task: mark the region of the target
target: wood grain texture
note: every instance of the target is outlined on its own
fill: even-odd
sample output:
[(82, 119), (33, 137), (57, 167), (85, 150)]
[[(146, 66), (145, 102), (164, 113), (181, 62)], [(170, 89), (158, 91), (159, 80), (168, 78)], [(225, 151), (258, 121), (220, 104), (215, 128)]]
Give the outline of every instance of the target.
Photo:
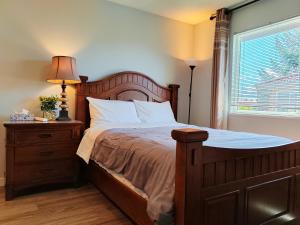
[(299, 177), (300, 169), (298, 160), (300, 153), (300, 142), (296, 142), (288, 145), (266, 148), (254, 149), (230, 149), (205, 146), (201, 143), (206, 140), (207, 136), (204, 131), (186, 129), (172, 131), (172, 137), (177, 140), (176, 159), (175, 196), (176, 218), (176, 225), (277, 225), (281, 225), (295, 218), (299, 218), (300, 214), (299, 199)]
[(8, 122), (4, 123), (6, 130), (6, 200), (11, 200), (17, 195), (27, 193), (25, 192), (40, 191), (57, 185), (68, 184), (76, 184), (78, 176), (78, 159), (75, 153), (79, 144), (81, 136), (81, 129), (82, 123), (79, 121), (70, 121), (66, 122), (51, 122), (47, 123), (35, 122)]
[(132, 225), (132, 223), (109, 201), (95, 188), (89, 184), (80, 188), (74, 189), (66, 189), (20, 197), (12, 201), (5, 202), (4, 197), (4, 189), (0, 188), (0, 224), (3, 225), (70, 225)]

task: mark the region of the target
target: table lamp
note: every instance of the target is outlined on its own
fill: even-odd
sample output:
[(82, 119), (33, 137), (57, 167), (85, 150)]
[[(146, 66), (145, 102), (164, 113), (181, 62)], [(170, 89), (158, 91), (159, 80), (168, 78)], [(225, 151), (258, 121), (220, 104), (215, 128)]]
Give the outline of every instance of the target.
[(57, 119), (55, 120), (62, 121), (66, 121), (70, 120), (69, 116), (68, 115), (67, 95), (65, 91), (66, 89), (66, 85), (69, 84), (74, 84), (79, 83), (81, 82), (78, 75), (76, 68), (76, 59), (72, 57), (66, 56), (55, 56), (53, 57), (52, 58), (52, 63), (51, 70), (47, 79), (47, 82), (51, 83), (60, 84), (61, 84), (62, 90), (60, 101), (61, 101), (59, 115)]

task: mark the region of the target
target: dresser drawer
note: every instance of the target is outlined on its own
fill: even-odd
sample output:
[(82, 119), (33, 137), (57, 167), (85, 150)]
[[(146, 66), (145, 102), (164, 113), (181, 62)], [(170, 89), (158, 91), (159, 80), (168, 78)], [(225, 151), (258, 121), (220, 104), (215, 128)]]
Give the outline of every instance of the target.
[(40, 162), (51, 160), (62, 159), (70, 158), (74, 158), (76, 149), (75, 151), (74, 145), (68, 143), (68, 144), (46, 145), (27, 146), (21, 147), (16, 147), (15, 150), (15, 163), (19, 164), (19, 163)]
[(80, 142), (81, 134), (81, 129), (82, 123), (79, 121), (50, 121), (46, 123), (35, 121), (25, 121), (10, 122), (12, 121), (3, 123), (6, 129), (6, 179), (5, 196), (6, 200), (10, 200), (18, 195), (33, 191), (33, 192), (48, 189), (61, 187), (61, 185), (70, 185), (77, 183), (79, 165), (76, 155), (76, 151)]
[(72, 138), (72, 129), (59, 129), (55, 130), (51, 129), (41, 129), (37, 130), (29, 129), (28, 130), (24, 129), (25, 130), (20, 130), (15, 132), (15, 144), (17, 145), (36, 144), (64, 142), (70, 141)]
[(35, 164), (27, 165), (16, 165), (15, 168), (15, 176), (14, 178), (15, 184), (25, 184), (25, 183), (30, 185), (39, 184), (43, 184), (50, 180), (62, 178), (68, 178), (71, 180), (74, 175), (74, 170), (76, 169), (75, 164), (75, 160), (59, 160), (61, 161)]

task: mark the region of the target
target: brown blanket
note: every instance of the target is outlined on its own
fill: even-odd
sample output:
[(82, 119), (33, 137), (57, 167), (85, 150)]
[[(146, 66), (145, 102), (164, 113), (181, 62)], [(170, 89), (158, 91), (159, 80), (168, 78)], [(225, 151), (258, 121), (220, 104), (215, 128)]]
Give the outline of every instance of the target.
[(176, 143), (171, 137), (171, 131), (179, 127), (163, 127), (159, 128), (141, 128), (111, 129), (103, 132), (97, 137), (91, 157), (91, 159), (102, 164), (107, 168), (121, 174), (135, 186), (145, 192), (149, 197), (147, 211), (149, 215), (153, 220), (157, 220), (160, 214), (170, 212), (173, 208), (175, 185), (175, 155)]

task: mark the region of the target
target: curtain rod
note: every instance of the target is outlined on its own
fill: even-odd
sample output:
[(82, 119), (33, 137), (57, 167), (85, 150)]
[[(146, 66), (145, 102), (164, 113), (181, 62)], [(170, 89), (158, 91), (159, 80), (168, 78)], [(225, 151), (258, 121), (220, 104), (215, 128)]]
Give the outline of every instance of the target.
[[(254, 3), (261, 1), (262, 0), (255, 0), (248, 2), (244, 4), (238, 6), (231, 9), (227, 9), (229, 10), (226, 12), (230, 13), (237, 10), (245, 7)], [(215, 19), (216, 18), (216, 14), (215, 14), (211, 16), (210, 19), (211, 20)]]

